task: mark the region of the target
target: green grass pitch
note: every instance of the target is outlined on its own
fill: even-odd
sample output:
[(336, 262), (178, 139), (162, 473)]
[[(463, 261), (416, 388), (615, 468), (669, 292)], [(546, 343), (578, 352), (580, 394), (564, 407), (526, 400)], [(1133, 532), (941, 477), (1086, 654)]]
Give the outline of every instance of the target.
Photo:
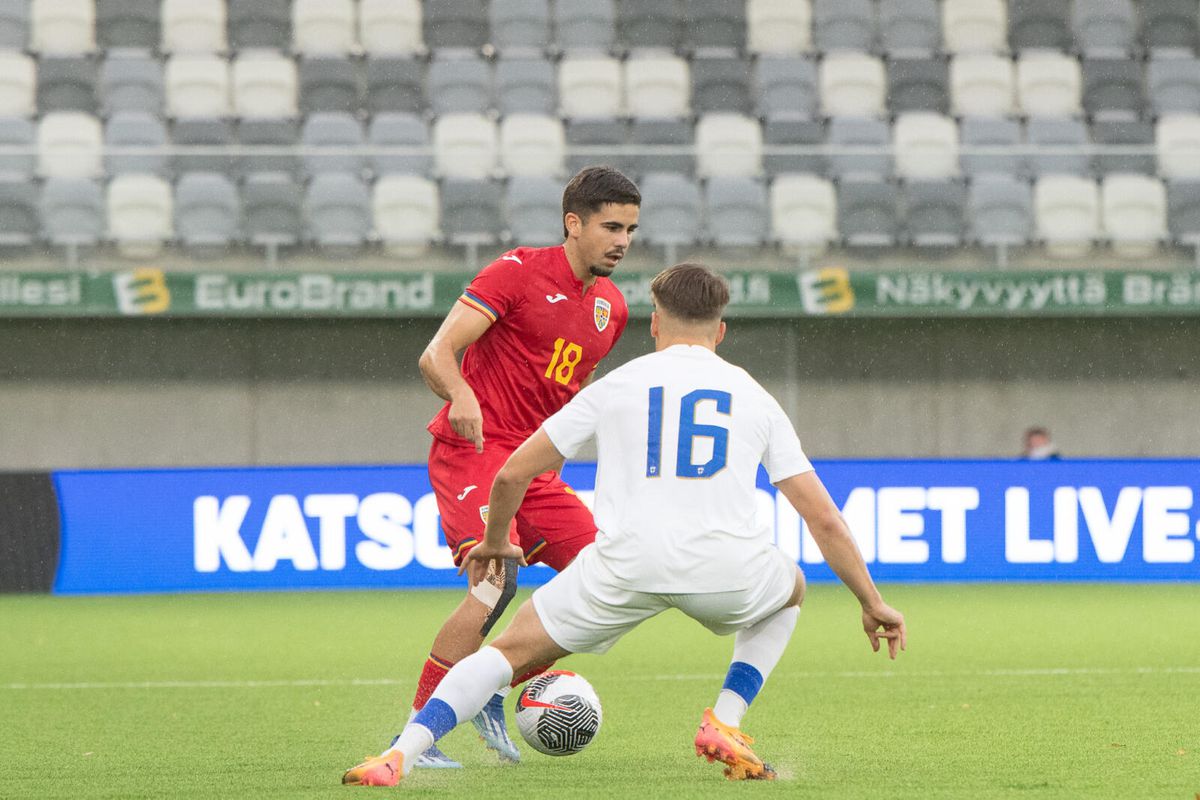
[(910, 650), (894, 663), (868, 649), (851, 595), (839, 586), (812, 586), (792, 644), (744, 722), (765, 759), (775, 764), (782, 778), (774, 783), (727, 783), (717, 767), (695, 757), (690, 745), (700, 713), (719, 690), (732, 645), (672, 611), (642, 626), (604, 657), (576, 656), (561, 663), (591, 679), (604, 703), (605, 720), (597, 740), (579, 756), (551, 759), (524, 747), (524, 764), (500, 767), (467, 726), (446, 737), (444, 748), (467, 765), (463, 771), (419, 771), (393, 790), (341, 787), (340, 774), (364, 755), (379, 751), (404, 720), (420, 665), (439, 622), (458, 600), (459, 592), (378, 592), (81, 598), (0, 596), (0, 798), (344, 798), (365, 794), (441, 798), (805, 796), (813, 798), (1194, 798), (1200, 791), (1200, 585), (1035, 585), (885, 586), (885, 596), (908, 615)]

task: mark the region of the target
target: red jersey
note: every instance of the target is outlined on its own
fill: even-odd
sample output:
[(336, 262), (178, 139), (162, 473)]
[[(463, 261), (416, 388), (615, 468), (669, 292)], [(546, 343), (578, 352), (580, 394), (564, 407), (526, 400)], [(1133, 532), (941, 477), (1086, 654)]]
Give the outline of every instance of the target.
[[(464, 351), (462, 374), (475, 393), (482, 411), (485, 444), (498, 443), (515, 448), (572, 398), (601, 359), (609, 353), (626, 326), (629, 311), (621, 293), (609, 279), (600, 277), (588, 288), (574, 275), (562, 245), (548, 248), (518, 248), (508, 252), (480, 271), (458, 300), (494, 322), (483, 335)], [(456, 434), (448, 421), (449, 402), (445, 405), (427, 427), (436, 438), (451, 444), (466, 445), (470, 442)]]

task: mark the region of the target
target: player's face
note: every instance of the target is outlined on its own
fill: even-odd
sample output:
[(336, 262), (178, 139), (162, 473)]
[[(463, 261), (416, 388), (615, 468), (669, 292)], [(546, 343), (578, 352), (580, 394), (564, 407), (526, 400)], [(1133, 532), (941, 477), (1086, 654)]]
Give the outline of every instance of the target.
[(632, 237), (638, 226), (639, 209), (637, 205), (608, 203), (581, 221), (578, 243), (578, 250), (591, 274), (598, 277), (606, 277), (612, 274), (630, 246)]

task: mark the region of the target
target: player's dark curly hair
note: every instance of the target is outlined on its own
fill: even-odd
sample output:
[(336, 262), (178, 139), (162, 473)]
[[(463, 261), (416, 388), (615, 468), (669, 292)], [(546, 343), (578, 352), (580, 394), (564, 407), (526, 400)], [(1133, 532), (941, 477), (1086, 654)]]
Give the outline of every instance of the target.
[(730, 299), (729, 285), (726, 279), (701, 263), (684, 262), (665, 269), (652, 280), (650, 290), (658, 308), (679, 319), (691, 322), (710, 322), (719, 320)]
[[(636, 185), (618, 170), (608, 166), (589, 166), (580, 171), (573, 177), (564, 190), (562, 201), (562, 210), (564, 218), (567, 213), (574, 213), (585, 221), (589, 215), (600, 210), (603, 205), (609, 203), (641, 206), (641, 195)], [(564, 238), (569, 236), (564, 223)]]

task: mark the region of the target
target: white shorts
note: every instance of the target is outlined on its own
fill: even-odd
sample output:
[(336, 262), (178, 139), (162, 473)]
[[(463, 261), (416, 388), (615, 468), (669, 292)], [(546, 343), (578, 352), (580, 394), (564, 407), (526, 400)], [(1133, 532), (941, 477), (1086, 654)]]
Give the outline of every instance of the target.
[(784, 608), (795, 588), (797, 564), (773, 546), (769, 567), (754, 586), (744, 590), (719, 592), (662, 594), (631, 591), (617, 586), (610, 571), (601, 563), (594, 545), (587, 545), (567, 568), (534, 592), (531, 601), (546, 631), (556, 644), (572, 653), (605, 653), (624, 635), (642, 622), (669, 608), (676, 608), (718, 635), (727, 635), (750, 626)]

